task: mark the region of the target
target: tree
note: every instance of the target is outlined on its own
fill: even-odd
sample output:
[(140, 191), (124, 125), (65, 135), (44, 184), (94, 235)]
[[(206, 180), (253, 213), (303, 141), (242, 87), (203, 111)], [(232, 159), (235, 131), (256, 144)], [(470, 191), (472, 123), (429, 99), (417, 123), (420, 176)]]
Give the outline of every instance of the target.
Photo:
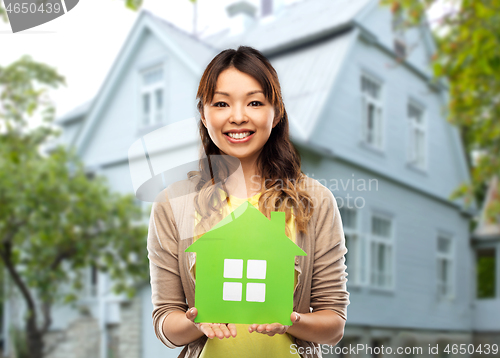
[[(500, 100), (500, 31), (500, 0), (471, 0), (453, 1), (440, 0), (441, 5), (447, 4), (453, 11), (443, 14), (435, 28), (433, 34), (438, 49), (431, 59), (431, 63), (435, 79), (444, 77), (449, 84), (450, 97), (448, 121), (458, 128), (464, 145), (471, 176), (471, 183), (463, 183), (451, 193), (451, 199), (464, 198), (468, 206), (475, 199), (482, 202), (488, 181), (495, 175), (500, 175)], [(406, 19), (405, 27), (418, 26), (430, 26), (426, 17), (426, 11), (439, 0), (382, 0), (382, 4), (391, 6), (393, 13), (404, 12)], [(495, 202), (487, 208), (487, 216), (493, 221), (500, 213), (500, 202)]]
[[(47, 154), (40, 147), (60, 133), (51, 126), (54, 115), (54, 106), (46, 96), (49, 88), (64, 84), (64, 79), (51, 67), (33, 61), (30, 56), (25, 56), (6, 67), (0, 67), (0, 258), (14, 286), (18, 289), (27, 308), (25, 333), (30, 357), (35, 358), (43, 357), (49, 347), (44, 347), (43, 339), (51, 324), (51, 309), (54, 304), (75, 302), (83, 285), (83, 269), (92, 265), (109, 274), (114, 284), (113, 289), (115, 293), (127, 293), (129, 297), (133, 295), (138, 284), (148, 279), (148, 266), (145, 239), (148, 228), (141, 224), (142, 216), (141, 210), (135, 205), (133, 195), (122, 195), (111, 191), (105, 178), (99, 177), (89, 179), (83, 165), (72, 150), (68, 150), (60, 144)], [(43, 119), (43, 124), (31, 130), (27, 121), (38, 112)]]

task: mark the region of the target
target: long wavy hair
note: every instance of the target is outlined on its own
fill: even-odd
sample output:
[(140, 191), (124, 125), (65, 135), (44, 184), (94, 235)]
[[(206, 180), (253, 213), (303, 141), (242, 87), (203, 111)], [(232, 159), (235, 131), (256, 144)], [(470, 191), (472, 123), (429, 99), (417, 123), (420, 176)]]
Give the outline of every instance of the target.
[[(223, 51), (213, 58), (205, 70), (200, 81), (197, 94), (197, 108), (200, 114), (199, 127), (199, 132), (206, 158), (200, 158), (199, 171), (190, 171), (187, 177), (200, 176), (196, 189), (198, 193), (195, 197), (195, 207), (197, 212), (201, 217), (195, 229), (198, 235), (207, 231), (222, 219), (222, 210), (228, 199), (224, 184), (230, 174), (234, 169), (231, 160), (220, 159), (223, 154), (210, 137), (207, 129), (200, 118), (204, 118), (204, 104), (212, 102), (216, 86), (217, 80), (220, 73), (229, 68), (234, 68), (255, 78), (261, 85), (265, 96), (274, 107), (275, 119), (280, 118), (279, 123), (274, 127), (257, 160), (257, 170), (260, 174), (262, 191), (259, 200), (259, 209), (269, 220), (271, 211), (285, 211), (287, 223), (292, 216), (292, 207), (298, 231), (307, 234), (307, 225), (312, 216), (314, 210), (311, 197), (305, 189), (305, 176), (301, 170), (301, 156), (289, 140), (289, 121), (282, 98), (281, 89), (276, 71), (265, 56), (259, 51), (249, 46), (239, 46), (237, 50), (229, 49)], [(223, 190), (226, 194), (225, 200), (221, 198), (219, 189)], [(286, 234), (290, 237), (289, 228), (286, 224)]]

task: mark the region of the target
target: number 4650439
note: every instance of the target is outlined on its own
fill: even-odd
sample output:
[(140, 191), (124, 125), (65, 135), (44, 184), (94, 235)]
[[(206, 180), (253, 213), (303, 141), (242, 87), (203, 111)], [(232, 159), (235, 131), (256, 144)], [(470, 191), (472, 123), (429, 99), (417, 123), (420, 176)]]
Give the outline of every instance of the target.
[(19, 3), (10, 3), (4, 8), (7, 13), (15, 12), (13, 13), (29, 13), (27, 12), (34, 13), (58, 13), (63, 10), (59, 3), (41, 3), (39, 7), (34, 3)]
[(489, 354), (498, 354), (499, 349), (497, 344), (481, 344), (477, 345), (471, 344), (447, 344), (444, 350), (445, 353), (456, 355), (459, 354), (471, 354), (475, 353), (488, 355)]

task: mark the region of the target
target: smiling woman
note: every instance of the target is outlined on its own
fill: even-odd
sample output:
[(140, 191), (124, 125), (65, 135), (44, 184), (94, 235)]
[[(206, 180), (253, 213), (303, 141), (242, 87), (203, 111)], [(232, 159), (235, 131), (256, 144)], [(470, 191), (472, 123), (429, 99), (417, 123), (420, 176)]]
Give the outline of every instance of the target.
[[(279, 118), (275, 118), (275, 112), (273, 106), (266, 98), (259, 82), (254, 78), (246, 73), (240, 71), (233, 67), (229, 68), (221, 72), (217, 80), (216, 90), (212, 100), (204, 104), (202, 120), (203, 124), (207, 129), (211, 138), (222, 153), (237, 157), (241, 162), (244, 173), (250, 174), (257, 161), (259, 155), (270, 136), (272, 129), (279, 123)], [(249, 88), (254, 90), (248, 92)]]
[[(339, 210), (332, 192), (318, 181), (308, 177), (302, 172), (300, 156), (290, 141), (288, 120), (276, 71), (265, 56), (252, 47), (240, 46), (237, 50), (227, 49), (218, 54), (205, 69), (198, 88), (199, 133), (206, 157), (221, 157), (222, 166), (200, 157), (199, 171), (188, 172), (188, 178), (178, 184), (179, 191), (196, 193), (181, 209), (185, 215), (194, 214), (193, 241), (222, 220), (241, 204), (248, 201), (270, 219), (273, 211), (285, 212), (285, 234), (308, 254), (295, 259), (296, 272), (293, 295), (293, 310), (290, 314), (291, 325), (272, 322), (266, 324), (202, 323), (194, 322), (199, 312), (194, 306), (195, 274), (195, 262), (189, 260), (185, 251), (188, 240), (180, 240), (171, 207), (167, 204), (154, 203), (152, 210), (150, 232), (148, 240), (153, 308), (153, 322), (157, 336), (170, 348), (186, 346), (179, 357), (197, 357), (208, 358), (225, 356), (246, 357), (264, 356), (283, 357), (299, 356), (297, 347), (302, 348), (304, 358), (320, 357), (320, 344), (336, 345), (343, 335), (349, 301), (345, 256), (347, 251)], [(236, 181), (224, 163), (232, 161), (224, 158), (236, 158), (243, 172), (243, 184)], [(242, 192), (239, 198), (228, 193)]]

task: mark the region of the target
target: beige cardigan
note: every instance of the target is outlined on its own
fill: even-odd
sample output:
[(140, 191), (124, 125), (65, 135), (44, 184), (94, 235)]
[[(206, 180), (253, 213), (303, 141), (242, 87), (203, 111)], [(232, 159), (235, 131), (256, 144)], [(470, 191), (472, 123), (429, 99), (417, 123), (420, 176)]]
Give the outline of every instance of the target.
[[(162, 329), (165, 317), (174, 310), (185, 312), (194, 305), (195, 281), (190, 270), (195, 261), (195, 253), (184, 253), (185, 249), (193, 243), (194, 213), (193, 199), (196, 194), (195, 186), (200, 177), (194, 177), (176, 182), (165, 189), (158, 195), (151, 212), (147, 245), (150, 270), (153, 309), (152, 316), (155, 335), (169, 348), (179, 347), (168, 340)], [(294, 311), (301, 313), (315, 312), (321, 310), (333, 310), (345, 320), (347, 319), (347, 307), (350, 303), (349, 294), (346, 287), (347, 277), (345, 258), (347, 251), (342, 223), (337, 203), (331, 191), (316, 180), (306, 176), (306, 188), (313, 199), (314, 211), (313, 216), (308, 225), (308, 236), (296, 231), (296, 244), (306, 252), (308, 256), (296, 256), (295, 267), (299, 272), (298, 283), (294, 293)], [(184, 347), (179, 357), (190, 358), (199, 356), (207, 339), (205, 335)], [(320, 346), (316, 343), (295, 339), (297, 347), (304, 347), (303, 352), (320, 350)], [(302, 354), (307, 358), (321, 357), (320, 353)]]

